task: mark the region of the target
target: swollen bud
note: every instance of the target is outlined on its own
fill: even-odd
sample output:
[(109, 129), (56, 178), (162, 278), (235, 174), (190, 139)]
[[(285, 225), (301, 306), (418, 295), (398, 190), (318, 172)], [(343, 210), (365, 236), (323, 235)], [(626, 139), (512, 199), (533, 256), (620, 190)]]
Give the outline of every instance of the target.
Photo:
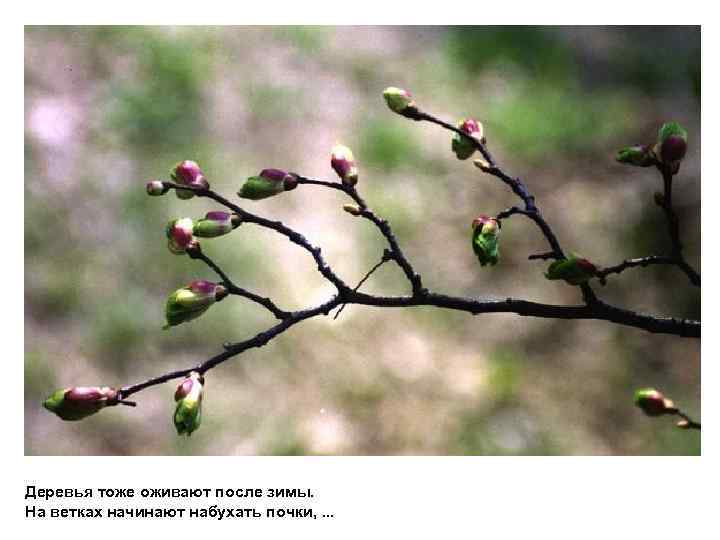
[(472, 247), (482, 266), (489, 265), (496, 265), (499, 258), (499, 252), (498, 239), (500, 232), (499, 222), (495, 219), (485, 215), (481, 215), (472, 221)]
[(394, 87), (388, 87), (383, 92), (383, 96), (388, 106), (392, 111), (405, 116), (412, 115), (413, 113), (417, 113), (417, 107), (410, 93), (405, 89)]
[(596, 275), (598, 269), (590, 261), (576, 254), (572, 254), (569, 258), (554, 261), (549, 267), (544, 276), (549, 280), (563, 280), (572, 285), (580, 285), (585, 283)]
[(651, 145), (633, 145), (619, 150), (616, 155), (616, 161), (634, 166), (645, 167), (651, 166), (657, 163), (657, 161)]
[(277, 169), (264, 169), (258, 176), (249, 177), (238, 192), (239, 197), (254, 200), (259, 200), (273, 196), (296, 188), (298, 184), (298, 179), (296, 175)]
[(642, 409), (645, 414), (649, 416), (659, 416), (665, 414), (675, 414), (677, 411), (672, 401), (668, 399), (660, 392), (653, 388), (645, 388), (636, 391), (634, 398), (636, 406)]
[(492, 167), (488, 161), (482, 158), (479, 158), (474, 160), (474, 165), (481, 170), (486, 173), (487, 173), (491, 172), (493, 168)]
[(188, 376), (177, 388), (174, 396), (177, 403), (173, 417), (173, 421), (179, 435), (185, 434), (189, 436), (193, 432), (199, 428), (201, 421), (202, 396), (204, 383), (204, 377), (196, 372), (191, 372)]
[(344, 204), (343, 206), (343, 210), (348, 213), (354, 216), (360, 216), (361, 214), (361, 210), (359, 206), (351, 204)]
[(358, 178), (358, 171), (352, 151), (348, 147), (338, 144), (332, 148), (331, 157), (331, 166), (340, 178), (344, 184), (353, 186), (357, 184)]
[(659, 131), (656, 152), (661, 161), (666, 164), (674, 166), (679, 166), (679, 162), (684, 158), (687, 150), (687, 132), (681, 125), (676, 122), (670, 122), (662, 125)]
[(206, 214), (205, 218), (198, 220), (194, 225), (192, 231), (194, 235), (203, 238), (209, 238), (221, 236), (230, 233), (235, 228), (240, 225), (241, 221), (238, 215), (222, 211), (211, 211)]
[(146, 189), (147, 193), (151, 196), (161, 196), (167, 193), (169, 189), (162, 181), (158, 180), (149, 181), (146, 185)]
[(170, 295), (167, 300), (165, 312), (167, 323), (162, 329), (167, 329), (171, 327), (194, 319), (202, 315), (212, 304), (223, 299), (228, 293), (227, 289), (223, 286), (209, 281), (201, 280), (194, 280), (187, 286), (177, 290)]
[[(451, 142), (451, 148), (458, 159), (463, 160), (467, 159), (475, 152), (476, 148), (475, 144), (471, 141), (457, 133), (455, 133)], [(457, 123), (457, 128), (479, 142), (484, 142), (483, 128), (482, 124), (473, 119), (465, 119)]]
[[(196, 162), (189, 160), (184, 160), (176, 165), (171, 172), (171, 178), (175, 183), (199, 189), (209, 189), (209, 184), (199, 166)], [(189, 199), (194, 197), (194, 193), (188, 190), (176, 189), (176, 194), (179, 199)]]
[(80, 420), (97, 412), (106, 406), (116, 405), (118, 402), (118, 393), (116, 389), (105, 387), (74, 387), (70, 388), (58, 390), (52, 394), (44, 401), (43, 406), (48, 410), (55, 413), (60, 418), (67, 421), (75, 421)]
[(192, 219), (188, 218), (181, 218), (170, 221), (166, 227), (166, 235), (168, 239), (168, 248), (170, 252), (177, 255), (181, 255), (186, 253), (188, 249), (196, 247), (197, 242), (193, 236), (193, 231), (194, 227)]

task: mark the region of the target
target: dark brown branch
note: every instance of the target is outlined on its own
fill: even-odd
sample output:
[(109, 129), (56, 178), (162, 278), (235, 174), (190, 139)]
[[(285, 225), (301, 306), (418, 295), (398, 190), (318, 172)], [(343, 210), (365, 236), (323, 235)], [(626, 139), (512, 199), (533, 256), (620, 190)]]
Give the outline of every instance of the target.
[(456, 297), (429, 292), (424, 297), (384, 297), (372, 296), (357, 292), (351, 292), (346, 299), (347, 303), (384, 307), (432, 306), (466, 312), (476, 315), (487, 313), (514, 313), (519, 315), (543, 318), (570, 319), (589, 319), (602, 320), (645, 330), (654, 333), (670, 334), (685, 337), (700, 337), (700, 322), (692, 320), (660, 317), (640, 313), (609, 305), (599, 300), (590, 305), (557, 305), (537, 303), (525, 300), (510, 298), (499, 300), (491, 299), (485, 300)]
[(360, 216), (372, 222), (386, 239), (390, 247), (390, 251), (393, 259), (403, 271), (412, 287), (413, 294), (423, 295), (425, 290), (422, 285), (422, 278), (414, 269), (404, 254), (387, 220), (381, 218), (374, 213), (360, 195), (355, 187), (337, 182), (329, 182), (310, 179), (298, 174), (298, 184), (322, 186), (342, 191), (351, 197), (358, 204), (360, 211)]
[(303, 235), (286, 226), (281, 221), (272, 221), (247, 211), (215, 192), (209, 189), (195, 188), (169, 182), (162, 183), (169, 188), (193, 191), (196, 196), (209, 198), (221, 204), (239, 215), (243, 223), (252, 223), (265, 228), (270, 229), (284, 236), (289, 240), (309, 252), (315, 261), (321, 274), (337, 288), (339, 292), (349, 290), (349, 286), (340, 278), (334, 272), (324, 259), (321, 253), (321, 249), (312, 245)]
[(339, 297), (335, 296), (330, 300), (314, 308), (293, 312), (285, 320), (245, 341), (225, 345), (225, 351), (201, 363), (184, 369), (173, 371), (157, 377), (152, 378), (137, 384), (124, 387), (119, 390), (119, 399), (123, 399), (149, 387), (165, 383), (171, 380), (186, 377), (193, 371), (203, 374), (227, 360), (249, 349), (261, 347), (265, 345), (272, 339), (296, 324), (309, 318), (323, 314), (326, 315), (341, 302)]
[(603, 284), (607, 275), (615, 273), (619, 274), (627, 269), (637, 267), (646, 267), (650, 265), (659, 265), (663, 264), (668, 265), (672, 265), (676, 264), (676, 260), (674, 258), (667, 256), (662, 256), (652, 255), (654, 256), (649, 256), (624, 260), (622, 263), (610, 267), (606, 267), (599, 270), (596, 274)]
[(191, 258), (201, 260), (204, 262), (221, 277), (223, 285), (227, 288), (229, 293), (235, 295), (244, 297), (264, 307), (274, 315), (278, 319), (282, 320), (287, 319), (291, 313), (281, 309), (269, 298), (260, 296), (234, 284), (224, 271), (211, 259), (203, 253), (199, 246), (187, 252)]
[(327, 315), (333, 309), (342, 303), (381, 307), (398, 307), (429, 306), (466, 312), (475, 315), (490, 313), (513, 313), (523, 316), (560, 319), (595, 319), (638, 328), (655, 333), (671, 334), (686, 337), (700, 337), (700, 322), (681, 319), (656, 317), (618, 308), (599, 302), (592, 305), (551, 305), (510, 298), (502, 300), (477, 300), (428, 292), (424, 296), (380, 297), (349, 290), (342, 296), (336, 296), (315, 308), (294, 312), (283, 321), (250, 339), (244, 341), (225, 345), (225, 351), (197, 365), (165, 374), (131, 386), (124, 387), (119, 391), (122, 399), (149, 387), (187, 376), (192, 370), (202, 374), (231, 358), (249, 349), (264, 346), (272, 339), (302, 321), (320, 315)]
[(701, 430), (701, 424), (693, 420), (685, 413), (681, 409), (676, 409), (675, 415), (682, 419), (676, 425), (683, 429), (690, 429)]
[(544, 252), (542, 253), (532, 254), (528, 256), (528, 260), (547, 260), (554, 259), (555, 257), (555, 253), (553, 252)]
[(686, 274), (691, 283), (695, 286), (699, 287), (701, 283), (700, 275), (685, 259), (683, 253), (683, 246), (680, 238), (679, 225), (679, 219), (673, 208), (672, 193), (673, 172), (666, 166), (658, 163), (658, 167), (663, 177), (664, 192), (662, 197), (656, 197), (656, 202), (664, 211), (668, 225), (668, 231), (671, 241), (672, 249), (671, 253), (675, 264)]

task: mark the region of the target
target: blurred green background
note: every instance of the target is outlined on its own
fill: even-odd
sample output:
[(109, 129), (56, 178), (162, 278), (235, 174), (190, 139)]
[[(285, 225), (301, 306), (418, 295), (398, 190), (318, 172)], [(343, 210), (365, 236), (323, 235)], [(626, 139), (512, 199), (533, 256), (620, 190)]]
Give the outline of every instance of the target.
[[(662, 186), (656, 171), (623, 167), (613, 162), (614, 150), (626, 144), (652, 141), (661, 122), (676, 119), (688, 128), (691, 146), (676, 182), (675, 200), (689, 261), (700, 265), (700, 32), (698, 27), (457, 27), (25, 27), (25, 454), (513, 454), (700, 454), (700, 435), (675, 429), (671, 418), (647, 419), (631, 403), (635, 387), (657, 386), (695, 417), (700, 413), (700, 342), (592, 321), (556, 321), (505, 315), (474, 316), (429, 308), (384, 309), (349, 306), (337, 321), (322, 317), (299, 325), (261, 349), (252, 350), (208, 373), (203, 426), (189, 439), (176, 437), (172, 423), (174, 382), (138, 393), (139, 408), (115, 407), (76, 424), (63, 422), (40, 407), (43, 399), (56, 388), (74, 385), (125, 385), (206, 359), (221, 350), (221, 343), (249, 338), (275, 322), (264, 310), (240, 298), (229, 298), (192, 323), (161, 332), (166, 294), (196, 278), (217, 278), (203, 263), (168, 253), (163, 228), (170, 217), (198, 217), (216, 206), (208, 200), (146, 197), (145, 181), (163, 177), (181, 159), (198, 160), (215, 189), (233, 198), (244, 178), (270, 166), (330, 180), (329, 151), (336, 141), (351, 146), (360, 165), (360, 190), (377, 212), (390, 220), (406, 252), (431, 289), (456, 295), (514, 297), (557, 303), (578, 303), (578, 289), (543, 279), (544, 263), (526, 260), (528, 254), (546, 249), (544, 240), (530, 222), (517, 216), (504, 225), (499, 266), (481, 269), (470, 248), (470, 221), (480, 213), (495, 213), (517, 202), (506, 187), (451, 154), (449, 133), (393, 115), (380, 97), (388, 85), (409, 87), (423, 108), (451, 121), (470, 115), (483, 121), (491, 150), (510, 173), (524, 177), (564, 246), (604, 265), (668, 249), (667, 229), (651, 195)], [(317, 304), (334, 291), (318, 274), (309, 255), (273, 233), (247, 225), (225, 237), (203, 241), (204, 250), (246, 288), (272, 297), (287, 310)], [(303, 186), (283, 196), (243, 206), (302, 231), (348, 282), (356, 282), (380, 256), (385, 245), (370, 225), (341, 211), (342, 194)], [(656, 267), (613, 275), (599, 292), (607, 301), (660, 315), (700, 317), (700, 295), (677, 269)], [(399, 269), (387, 264), (363, 288), (371, 293), (402, 294), (409, 290)]]

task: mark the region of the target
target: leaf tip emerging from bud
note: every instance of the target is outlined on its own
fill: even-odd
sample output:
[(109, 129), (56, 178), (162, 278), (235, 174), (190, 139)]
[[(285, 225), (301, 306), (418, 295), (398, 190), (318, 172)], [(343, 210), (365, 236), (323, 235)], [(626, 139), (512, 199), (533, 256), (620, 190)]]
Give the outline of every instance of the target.
[(648, 167), (656, 164), (657, 162), (656, 157), (652, 148), (650, 145), (633, 145), (620, 149), (616, 154), (615, 158), (617, 162), (624, 164), (641, 167)]
[(473, 220), (472, 225), (472, 248), (479, 261), (482, 266), (490, 265), (492, 266), (496, 265), (499, 259), (499, 241), (500, 227), (497, 220), (486, 215), (482, 214)]
[(173, 416), (173, 422), (176, 428), (178, 435), (190, 435), (200, 427), (202, 412), (202, 400), (205, 381), (204, 377), (197, 372), (193, 371), (183, 380), (177, 388), (174, 397), (176, 403), (176, 407)]

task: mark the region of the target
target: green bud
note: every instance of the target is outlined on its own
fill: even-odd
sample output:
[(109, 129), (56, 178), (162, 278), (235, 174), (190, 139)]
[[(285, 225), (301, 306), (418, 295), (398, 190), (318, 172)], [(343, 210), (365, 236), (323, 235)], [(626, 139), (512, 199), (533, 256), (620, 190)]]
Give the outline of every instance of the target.
[(110, 405), (116, 405), (118, 402), (118, 394), (117, 390), (107, 387), (73, 387), (55, 391), (44, 401), (43, 406), (48, 410), (54, 413), (63, 420), (70, 421), (77, 421), (96, 413), (103, 408)]
[(221, 236), (229, 233), (240, 224), (240, 216), (222, 211), (211, 211), (206, 214), (205, 218), (197, 221), (193, 228), (193, 232), (196, 236), (204, 238), (209, 238)]
[(167, 323), (163, 329), (190, 321), (200, 316), (212, 305), (217, 301), (222, 300), (228, 293), (227, 289), (223, 286), (215, 283), (203, 280), (194, 280), (187, 286), (177, 290), (169, 296), (166, 305), (166, 317)]
[(291, 190), (297, 188), (297, 176), (278, 169), (264, 169), (259, 175), (248, 178), (237, 194), (242, 198), (253, 200), (259, 200), (274, 196), (285, 191)]
[(675, 414), (677, 411), (672, 401), (668, 399), (660, 392), (652, 387), (636, 390), (634, 398), (636, 406), (642, 409), (645, 414), (649, 416), (659, 416), (665, 414)]
[(481, 215), (473, 221), (472, 226), (473, 231), (472, 236), (472, 247), (482, 266), (489, 265), (495, 266), (499, 259), (499, 250), (498, 239), (500, 232), (499, 224), (496, 219)]
[(616, 161), (626, 164), (642, 167), (647, 167), (656, 164), (656, 159), (653, 151), (650, 145), (635, 145), (620, 149), (616, 155)]
[(201, 421), (202, 399), (203, 394), (204, 378), (198, 372), (191, 372), (189, 376), (179, 385), (175, 393), (176, 408), (173, 417), (173, 421), (179, 435), (185, 434), (189, 436), (199, 428)]
[(554, 261), (549, 267), (544, 276), (550, 280), (563, 280), (572, 285), (580, 285), (585, 283), (596, 275), (597, 269), (590, 261), (576, 254), (572, 254), (569, 258)]
[(417, 111), (417, 107), (411, 95), (407, 90), (395, 87), (388, 87), (383, 92), (383, 96), (389, 108), (394, 112), (404, 115)]

